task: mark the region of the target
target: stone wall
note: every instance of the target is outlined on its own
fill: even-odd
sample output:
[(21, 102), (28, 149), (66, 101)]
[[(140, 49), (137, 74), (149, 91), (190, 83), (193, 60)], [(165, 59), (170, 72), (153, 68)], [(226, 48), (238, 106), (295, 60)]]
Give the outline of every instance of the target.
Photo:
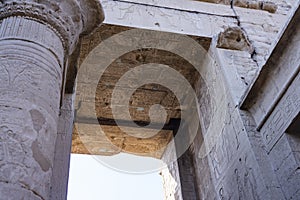
[(298, 184), (299, 182), (299, 129), (297, 129), (299, 122), (300, 103), (299, 88), (300, 75), (299, 74), (299, 65), (300, 61), (299, 52), (299, 45), (300, 29), (298, 23), (300, 16), (300, 12), (298, 9), (288, 27), (261, 73), (241, 108), (247, 108), (252, 115), (256, 123), (256, 128), (260, 133), (265, 146), (265, 150), (269, 156), (269, 159), (280, 186), (286, 199), (297, 199), (300, 197)]
[(177, 161), (172, 162), (168, 162), (173, 159), (176, 158), (176, 151), (175, 144), (173, 143), (168, 146), (163, 155), (162, 160), (166, 163), (168, 163), (167, 167), (163, 169), (160, 173), (163, 179), (164, 195), (166, 200), (183, 200), (181, 185), (180, 174)]
[[(202, 145), (208, 146), (206, 140), (206, 129), (202, 119), (202, 134), (199, 132), (193, 144), (193, 151), (194, 167), (197, 178), (195, 182), (198, 186), (201, 199), (299, 199), (300, 195), (299, 162), (299, 126), (300, 98), (299, 83), (300, 79), (299, 70), (300, 59), (298, 49), (299, 27), (296, 22), (299, 18), (299, 9), (291, 22), (254, 84), (242, 106), (242, 111), (237, 105), (236, 99), (231, 90), (226, 90), (225, 97), (226, 107), (221, 108), (228, 112), (224, 121), (217, 121), (213, 119), (209, 123), (216, 124), (222, 123), (222, 131), (215, 143), (205, 156), (201, 156)], [(249, 53), (217, 49), (215, 52), (218, 57), (218, 65), (214, 66), (218, 70), (225, 71), (223, 65), (228, 63), (226, 55), (245, 55)], [(218, 80), (226, 82), (226, 87), (232, 88), (235, 86), (229, 77), (233, 74), (223, 73), (224, 77), (218, 75)], [(202, 110), (201, 116), (210, 115), (213, 110)], [(241, 56), (241, 61), (252, 58), (247, 56)], [(215, 102), (216, 96), (211, 95), (211, 102)], [(203, 86), (199, 84), (197, 89), (201, 92)], [(246, 83), (245, 89), (249, 88)]]

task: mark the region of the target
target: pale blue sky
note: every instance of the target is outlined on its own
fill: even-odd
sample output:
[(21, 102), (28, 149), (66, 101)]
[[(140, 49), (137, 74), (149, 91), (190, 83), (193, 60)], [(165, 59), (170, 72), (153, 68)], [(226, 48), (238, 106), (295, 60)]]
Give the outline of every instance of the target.
[[(68, 200), (139, 200), (163, 200), (163, 192), (162, 177), (160, 176), (158, 171), (152, 173), (137, 175), (118, 172), (102, 165), (101, 163), (92, 156), (88, 155), (75, 154), (71, 154), (70, 174), (68, 192)], [(142, 158), (147, 162), (153, 158)]]

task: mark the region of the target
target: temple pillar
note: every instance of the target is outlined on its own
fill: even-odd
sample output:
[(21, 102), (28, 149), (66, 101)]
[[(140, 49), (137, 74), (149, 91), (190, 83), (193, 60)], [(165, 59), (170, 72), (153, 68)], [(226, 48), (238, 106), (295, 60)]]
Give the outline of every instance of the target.
[(61, 98), (64, 91), (65, 74), (67, 70), (68, 57), (74, 50), (81, 35), (91, 32), (95, 28), (103, 21), (103, 13), (99, 1), (93, 0), (66, 0), (62, 1), (44, 0), (1, 0), (0, 5), (0, 198), (9, 200), (28, 199), (32, 200), (49, 199), (56, 139)]

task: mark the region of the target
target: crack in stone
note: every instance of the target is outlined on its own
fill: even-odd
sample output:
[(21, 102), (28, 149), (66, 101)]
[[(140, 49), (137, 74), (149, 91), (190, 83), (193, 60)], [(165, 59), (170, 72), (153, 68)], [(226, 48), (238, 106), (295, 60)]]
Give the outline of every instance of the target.
[(230, 6), (233, 11), (234, 15), (235, 14), (237, 21), (238, 28), (239, 26), (244, 33), (246, 38), (249, 42), (251, 45), (253, 49), (253, 52), (249, 53), (251, 54), (251, 58), (255, 63), (257, 66), (258, 68), (259, 66), (259, 65), (257, 61), (257, 60), (254, 59), (254, 57), (256, 54), (255, 48), (252, 43), (250, 39), (249, 41), (249, 37), (247, 31), (242, 27), (240, 17), (237, 13), (234, 7), (234, 1), (236, 0), (231, 0)]
[(21, 187), (31, 192), (36, 196), (42, 200), (45, 200), (39, 193), (34, 190), (30, 188), (29, 187), (28, 185), (24, 184), (22, 185), (21, 186)]
[(44, 198), (36, 191), (32, 189), (30, 189), (28, 185), (23, 183), (19, 184), (14, 183), (7, 181), (0, 180), (0, 183), (6, 184), (10, 185), (15, 188), (17, 186), (19, 186), (24, 189), (32, 193), (38, 198), (42, 200), (45, 200), (45, 198)]
[(164, 6), (154, 5), (138, 2), (139, 3), (132, 1), (116, 0), (111, 0), (117, 2), (125, 3), (129, 4), (128, 3), (136, 5), (146, 6), (151, 7), (162, 9), (178, 11), (183, 12), (185, 12), (197, 14), (203, 14), (211, 16), (215, 16), (231, 18), (235, 18), (235, 16), (226, 15), (222, 15), (210, 13), (208, 13), (197, 11), (188, 10), (176, 8), (173, 8)]

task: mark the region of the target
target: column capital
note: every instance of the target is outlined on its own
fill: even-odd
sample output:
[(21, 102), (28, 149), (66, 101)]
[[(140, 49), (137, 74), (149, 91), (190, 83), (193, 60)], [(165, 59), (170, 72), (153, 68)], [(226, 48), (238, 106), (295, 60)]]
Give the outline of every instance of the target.
[(99, 0), (25, 0), (2, 0), (0, 3), (0, 21), (6, 18), (16, 16), (23, 16), (21, 17), (32, 19), (51, 27), (58, 35), (61, 39), (65, 49), (66, 53), (71, 54), (76, 46), (76, 44), (80, 36), (80, 35), (87, 34), (91, 32), (97, 27), (99, 26), (104, 19), (103, 11)]

